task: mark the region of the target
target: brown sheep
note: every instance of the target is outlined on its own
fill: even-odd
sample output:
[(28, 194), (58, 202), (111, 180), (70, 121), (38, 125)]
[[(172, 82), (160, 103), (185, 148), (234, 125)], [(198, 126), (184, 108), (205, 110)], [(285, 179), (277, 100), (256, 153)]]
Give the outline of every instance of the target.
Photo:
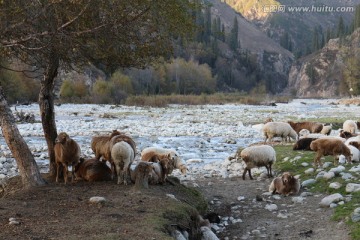
[(298, 122), (288, 121), (288, 122), (292, 128), (296, 131), (297, 134), (299, 134), (299, 133), (302, 129), (306, 129), (310, 131), (310, 133), (320, 133), (323, 127), (323, 124), (318, 122)]
[(94, 158), (85, 160), (82, 158), (80, 158), (80, 162), (75, 166), (75, 174), (76, 180), (83, 179), (86, 181), (92, 182), (97, 181), (111, 181), (112, 179), (112, 174), (111, 169), (107, 166), (105, 162), (99, 161), (98, 160)]
[[(158, 155), (169, 154), (171, 155), (171, 161), (175, 169), (179, 169), (181, 172), (181, 173), (185, 175), (187, 170), (187, 167), (185, 163), (180, 157), (179, 155), (175, 150), (171, 149), (166, 149), (158, 147), (148, 147), (144, 149), (143, 149), (141, 153), (141, 160), (144, 161), (149, 161), (152, 159), (153, 162), (155, 160), (154, 155)], [(169, 172), (172, 173), (172, 170)]]
[(351, 145), (355, 147), (359, 150), (360, 150), (360, 143), (356, 141), (351, 141), (353, 142), (349, 142), (349, 145)]
[(65, 185), (67, 183), (68, 173), (68, 165), (72, 165), (72, 183), (74, 180), (74, 173), (75, 165), (79, 162), (80, 154), (81, 151), (79, 145), (64, 132), (61, 132), (57, 137), (55, 141), (54, 152), (55, 150), (55, 162), (57, 167), (56, 182), (58, 182), (59, 173), (61, 164), (63, 167), (63, 171)]
[(93, 136), (92, 139), (91, 144), (91, 148), (95, 154), (95, 158), (99, 161), (102, 156), (103, 160), (104, 160), (112, 162), (111, 161), (111, 151), (109, 146), (111, 138), (113, 137), (121, 134), (119, 131), (115, 130), (113, 130), (113, 131), (110, 135), (106, 136), (102, 135), (98, 136)]
[(300, 183), (298, 179), (293, 176), (288, 172), (284, 172), (281, 177), (278, 177), (274, 178), (269, 187), (269, 192), (272, 192), (272, 194), (278, 193), (286, 196), (291, 195), (297, 195), (300, 189)]
[(338, 155), (344, 155), (348, 162), (349, 163), (351, 163), (351, 154), (350, 150), (342, 141), (338, 139), (321, 138), (311, 142), (310, 146), (311, 150), (315, 151), (316, 153), (314, 160), (314, 166), (316, 167), (317, 165), (322, 166), (322, 163), (320, 159), (322, 156), (326, 156), (330, 155), (334, 156), (334, 165), (338, 165)]

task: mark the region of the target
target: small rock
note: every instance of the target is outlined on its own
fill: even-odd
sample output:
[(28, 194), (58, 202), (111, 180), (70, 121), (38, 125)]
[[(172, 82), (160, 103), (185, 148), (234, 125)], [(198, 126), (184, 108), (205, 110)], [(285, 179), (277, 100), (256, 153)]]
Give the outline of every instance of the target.
[(303, 181), (301, 184), (303, 187), (305, 187), (315, 183), (317, 181), (314, 179), (310, 179)]
[(360, 191), (360, 184), (352, 183), (348, 183), (346, 186), (346, 192), (355, 192)]
[(102, 203), (106, 202), (106, 199), (104, 197), (94, 196), (96, 197), (91, 197), (89, 200), (90, 203)]
[(279, 207), (275, 204), (268, 204), (265, 206), (265, 210), (266, 209), (270, 211), (276, 211), (278, 208)]
[(18, 225), (21, 223), (18, 221), (10, 221), (9, 224), (12, 225)]
[(347, 180), (351, 179), (352, 178), (353, 178), (352, 174), (343, 172), (341, 173), (340, 174), (342, 179)]
[(304, 167), (310, 166), (309, 165), (309, 164), (305, 162), (304, 162), (300, 164)]
[(302, 197), (313, 196), (313, 193), (309, 192), (303, 192), (299, 195)]
[(323, 178), (327, 180), (331, 179), (335, 177), (335, 173), (333, 172), (328, 172), (324, 174)]
[(282, 213), (280, 213), (276, 216), (279, 218), (283, 218), (282, 219), (288, 218), (288, 216)]
[(358, 209), (357, 207), (351, 215), (351, 218), (353, 222), (359, 222), (360, 220), (360, 206)]
[(321, 200), (320, 205), (322, 207), (329, 207), (331, 203), (335, 203), (340, 201), (343, 200), (343, 196), (340, 194), (338, 193), (337, 193), (327, 196)]
[(335, 168), (332, 168), (328, 171), (333, 172), (336, 174), (340, 174), (339, 173), (344, 171), (345, 169), (345, 167), (343, 166), (339, 166)]
[(334, 182), (329, 184), (329, 188), (336, 189), (338, 189), (343, 185), (337, 182)]
[(292, 202), (295, 203), (303, 203), (304, 199), (304, 198), (300, 196), (298, 197), (292, 197)]
[(304, 171), (305, 174), (310, 174), (314, 172), (315, 171), (314, 168), (310, 168)]
[(323, 168), (327, 168), (331, 166), (333, 163), (331, 162), (326, 162), (323, 164)]
[(240, 196), (236, 199), (239, 201), (241, 201), (245, 199), (245, 197), (244, 196)]

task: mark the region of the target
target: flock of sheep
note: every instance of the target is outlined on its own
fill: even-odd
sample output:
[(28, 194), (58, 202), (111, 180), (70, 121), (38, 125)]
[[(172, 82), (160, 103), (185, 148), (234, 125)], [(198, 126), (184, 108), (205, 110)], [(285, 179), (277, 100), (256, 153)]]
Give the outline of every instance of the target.
[[(265, 166), (267, 170), (267, 175), (272, 178), (272, 166), (276, 160), (276, 153), (273, 147), (265, 144), (275, 137), (281, 137), (283, 141), (289, 141), (291, 137), (295, 142), (293, 146), (293, 150), (309, 150), (315, 152), (314, 163), (315, 167), (322, 167), (321, 156), (334, 156), (334, 165), (337, 165), (339, 161), (339, 156), (343, 156), (349, 164), (353, 161), (359, 161), (360, 153), (360, 138), (356, 133), (360, 127), (360, 123), (352, 120), (346, 120), (343, 124), (343, 129), (340, 130), (339, 136), (329, 136), (332, 129), (332, 125), (324, 125), (318, 122), (294, 122), (290, 121), (286, 122), (274, 122), (268, 119), (262, 129), (266, 142), (262, 145), (251, 146), (244, 149), (239, 148), (235, 156), (235, 158), (244, 160), (245, 166), (242, 177), (245, 181), (246, 172), (249, 174), (250, 179), (253, 179), (251, 173), (251, 168)], [(300, 181), (286, 171), (282, 176), (274, 179), (269, 188), (270, 192), (282, 194), (286, 195), (298, 193), (300, 188)]]
[[(78, 144), (64, 132), (59, 133), (55, 141), (54, 152), (55, 150), (55, 161), (57, 168), (56, 182), (58, 182), (61, 171), (64, 178), (65, 185), (68, 180), (68, 166), (72, 166), (72, 181), (80, 179), (88, 181), (105, 181), (112, 180), (114, 176), (117, 176), (117, 183), (127, 185), (130, 181), (142, 187), (147, 187), (149, 183), (154, 184), (164, 183), (167, 177), (175, 169), (179, 169), (184, 175), (187, 169), (185, 164), (180, 158), (176, 151), (169, 149), (165, 149), (154, 147), (145, 148), (141, 153), (141, 160), (133, 171), (130, 167), (134, 160), (136, 153), (136, 145), (132, 138), (116, 130), (109, 135), (93, 136), (91, 143), (91, 147), (95, 154), (95, 158), (84, 160), (86, 159), (80, 158), (81, 151)], [(106, 165), (106, 161), (110, 161), (111, 169)]]
[[(138, 186), (147, 188), (149, 184), (161, 184), (165, 182), (168, 176), (175, 169), (179, 169), (184, 175), (187, 169), (186, 165), (175, 150), (152, 147), (143, 149), (141, 153), (141, 159), (133, 170), (131, 166), (136, 156), (136, 145), (132, 138), (114, 129), (110, 135), (93, 136), (91, 146), (96, 158), (86, 160), (80, 157), (80, 146), (64, 132), (60, 133), (56, 139), (54, 148), (57, 171), (56, 182), (59, 182), (59, 175), (62, 170), (65, 184), (68, 180), (68, 166), (72, 165), (72, 179), (82, 179), (88, 181), (110, 181), (117, 175), (117, 183), (126, 185), (131, 182)], [(255, 167), (266, 167), (268, 176), (272, 177), (272, 166), (276, 160), (276, 153), (273, 147), (267, 144), (275, 137), (281, 137), (283, 141), (295, 140), (293, 150), (310, 150), (315, 152), (314, 166), (322, 167), (321, 157), (330, 155), (334, 156), (334, 164), (337, 165), (341, 154), (350, 163), (354, 161), (359, 161), (360, 153), (360, 137), (356, 135), (360, 123), (352, 120), (345, 121), (339, 136), (329, 136), (332, 129), (332, 125), (324, 125), (318, 122), (274, 122), (268, 118), (262, 129), (265, 139), (264, 144), (251, 146), (244, 149), (239, 148), (235, 156), (239, 160), (243, 160), (245, 167), (242, 177), (245, 181), (246, 172), (252, 180), (251, 169)], [(274, 178), (269, 188), (270, 192), (282, 194), (297, 194), (300, 188), (299, 180), (287, 172), (280, 177)], [(106, 161), (110, 163), (111, 169), (107, 166)]]

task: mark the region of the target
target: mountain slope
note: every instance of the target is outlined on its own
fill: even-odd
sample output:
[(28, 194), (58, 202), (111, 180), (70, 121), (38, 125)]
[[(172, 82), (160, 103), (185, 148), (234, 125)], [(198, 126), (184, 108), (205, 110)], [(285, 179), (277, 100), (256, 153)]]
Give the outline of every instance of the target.
[(319, 51), (313, 54), (298, 60), (292, 67), (289, 74), (289, 85), (286, 92), (294, 94), (297, 97), (327, 97), (348, 96), (352, 94), (359, 94), (360, 87), (358, 81), (359, 81), (360, 63), (360, 27), (353, 34), (343, 39), (331, 39), (325, 47)]
[(235, 17), (237, 18), (239, 27), (239, 33), (238, 35), (242, 52), (243, 51), (247, 51), (256, 56), (256, 60), (262, 75), (262, 80), (268, 89), (273, 93), (279, 93), (287, 86), (288, 74), (292, 63), (294, 59), (294, 57), (292, 53), (285, 49), (261, 31), (253, 24), (237, 13), (227, 4), (218, 0), (209, 0), (208, 2), (212, 4), (212, 14), (219, 17), (224, 24), (225, 28), (230, 29)]

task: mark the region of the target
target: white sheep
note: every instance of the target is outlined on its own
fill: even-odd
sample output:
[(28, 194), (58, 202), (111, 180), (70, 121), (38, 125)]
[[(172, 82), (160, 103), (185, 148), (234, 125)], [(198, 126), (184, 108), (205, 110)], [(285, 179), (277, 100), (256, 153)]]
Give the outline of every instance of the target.
[(330, 135), (330, 134), (332, 130), (332, 124), (328, 125), (323, 125), (323, 127), (320, 133), (326, 135)]
[[(159, 155), (170, 154), (173, 163), (173, 167), (178, 169), (180, 170), (182, 174), (186, 174), (187, 168), (185, 162), (183, 162), (178, 153), (173, 149), (168, 149), (157, 147), (150, 147), (143, 149), (141, 153), (141, 160), (144, 161), (150, 161), (155, 155)], [(171, 172), (168, 174), (171, 174), (172, 170)]]
[(258, 167), (265, 166), (267, 170), (267, 175), (272, 178), (272, 168), (271, 170), (272, 165), (276, 160), (276, 153), (273, 147), (272, 147), (268, 145), (259, 145), (255, 146), (251, 146), (246, 148), (242, 150), (239, 148), (237, 153), (236, 154), (236, 158), (239, 159), (239, 158), (243, 160), (246, 166), (245, 165), (244, 171), (242, 177), (244, 181), (245, 179), (246, 172), (250, 173), (249, 174), (250, 179), (254, 179), (251, 175), (251, 169), (255, 167)]
[(343, 130), (351, 133), (354, 134), (357, 132), (358, 128), (357, 126), (357, 122), (356, 122), (352, 120), (346, 120), (343, 124)]
[(344, 142), (345, 142), (346, 139), (342, 138), (338, 136), (329, 136), (322, 133), (310, 133), (310, 131), (306, 129), (302, 129), (299, 133), (299, 137), (300, 139), (305, 138), (317, 138), (317, 139), (321, 138), (334, 139), (338, 139)]
[(289, 137), (295, 140), (297, 140), (298, 136), (294, 129), (290, 126), (290, 124), (283, 122), (269, 122), (265, 124), (263, 128), (263, 132), (265, 137), (265, 144), (268, 139), (271, 141), (273, 137), (281, 137), (283, 141), (285, 137), (285, 141)]
[(118, 179), (117, 183), (119, 184), (124, 183), (126, 186), (128, 182), (128, 178), (130, 177), (130, 166), (132, 163), (134, 159), (134, 152), (132, 147), (127, 142), (123, 141), (112, 144), (111, 145), (111, 157), (115, 167)]

